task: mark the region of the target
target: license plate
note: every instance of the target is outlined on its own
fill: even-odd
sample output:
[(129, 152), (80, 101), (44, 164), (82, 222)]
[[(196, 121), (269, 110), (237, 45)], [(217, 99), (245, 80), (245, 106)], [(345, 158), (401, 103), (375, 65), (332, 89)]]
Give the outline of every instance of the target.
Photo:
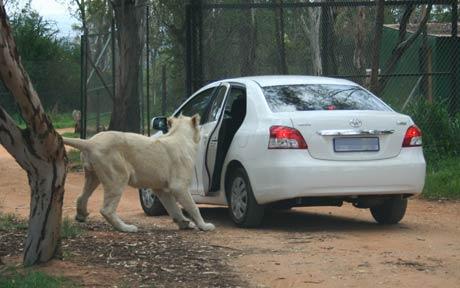
[(379, 151), (379, 137), (343, 137), (339, 138), (333, 138), (334, 146), (334, 152), (372, 152)]

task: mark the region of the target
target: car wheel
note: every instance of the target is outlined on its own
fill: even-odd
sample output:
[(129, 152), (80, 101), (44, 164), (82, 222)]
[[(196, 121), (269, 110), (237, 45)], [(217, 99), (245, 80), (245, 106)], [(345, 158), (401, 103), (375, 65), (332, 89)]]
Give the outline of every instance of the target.
[(258, 204), (255, 199), (249, 180), (245, 171), (243, 168), (237, 168), (231, 173), (227, 189), (229, 204), (229, 212), (232, 219), (235, 224), (240, 227), (256, 227), (260, 225), (263, 219), (264, 213), (264, 206)]
[(370, 208), (371, 213), (375, 220), (380, 224), (395, 224), (399, 222), (404, 216), (406, 211), (407, 205), (407, 198), (401, 199), (403, 198), (394, 198), (385, 200), (382, 204)]
[(142, 208), (145, 213), (146, 214), (150, 216), (158, 216), (167, 214), (167, 211), (166, 211), (158, 197), (154, 194), (152, 190), (147, 188), (140, 188), (139, 191), (140, 200)]

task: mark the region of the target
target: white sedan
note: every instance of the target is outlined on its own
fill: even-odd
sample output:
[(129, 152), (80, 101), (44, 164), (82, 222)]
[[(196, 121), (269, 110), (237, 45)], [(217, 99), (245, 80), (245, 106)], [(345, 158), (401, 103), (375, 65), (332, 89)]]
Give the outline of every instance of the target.
[[(201, 119), (201, 140), (196, 161), (195, 172), (190, 192), (197, 203), (228, 205), (231, 219), (240, 227), (255, 227), (261, 223), (266, 209), (275, 208), (290, 208), (296, 206), (341, 206), (344, 202), (351, 202), (356, 208), (369, 208), (376, 221), (383, 224), (397, 224), (405, 214), (408, 197), (421, 193), (424, 183), (426, 166), (423, 154), (421, 132), (410, 117), (396, 112), (374, 95), (356, 83), (346, 80), (321, 77), (295, 76), (259, 76), (222, 80), (206, 85), (185, 101), (174, 114), (192, 115), (199, 112)], [(152, 191), (140, 189), (141, 205), (148, 215), (160, 215), (164, 210)], [(160, 128), (162, 118), (154, 118), (156, 128)]]

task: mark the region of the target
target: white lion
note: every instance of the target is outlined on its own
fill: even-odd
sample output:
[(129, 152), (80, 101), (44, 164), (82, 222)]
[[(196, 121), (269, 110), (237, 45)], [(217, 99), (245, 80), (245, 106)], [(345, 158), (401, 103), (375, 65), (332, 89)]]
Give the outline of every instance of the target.
[[(204, 222), (199, 211), (188, 190), (193, 173), (198, 144), (200, 140), (199, 128), (200, 116), (196, 115), (191, 117), (168, 118), (169, 133), (154, 139), (139, 134), (110, 131), (100, 133), (87, 140), (67, 138), (63, 138), (65, 144), (81, 150), (81, 156), (85, 173), (85, 183), (82, 193), (77, 200), (77, 211), (76, 220), (85, 221), (88, 215), (87, 208), (88, 199), (99, 184), (103, 184), (104, 192), (104, 199), (103, 208), (99, 211), (104, 217), (115, 229), (125, 232), (137, 232), (137, 227), (133, 225), (127, 225), (117, 216), (116, 211), (124, 188), (128, 185), (137, 188), (150, 188), (154, 190), (171, 217), (176, 222), (180, 229), (194, 228), (196, 223), (199, 229), (206, 231), (215, 229), (213, 224)], [(195, 224), (184, 216), (177, 202), (187, 211)]]

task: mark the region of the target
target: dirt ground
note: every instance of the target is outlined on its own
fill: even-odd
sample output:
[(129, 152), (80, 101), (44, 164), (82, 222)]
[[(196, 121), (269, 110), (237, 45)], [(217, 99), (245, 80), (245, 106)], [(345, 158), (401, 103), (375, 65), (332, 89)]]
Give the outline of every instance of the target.
[[(140, 257), (140, 252), (123, 254), (122, 261), (110, 266), (109, 260), (114, 248), (120, 250), (135, 243), (152, 250), (154, 262), (144, 267), (156, 272), (140, 278), (131, 283), (143, 284), (150, 279), (161, 279), (163, 274), (177, 275), (182, 265), (193, 268), (183, 276), (193, 277), (192, 273), (200, 275), (191, 287), (353, 287), (460, 287), (460, 202), (433, 202), (417, 199), (410, 200), (406, 216), (399, 225), (388, 227), (375, 224), (368, 210), (357, 209), (348, 204), (343, 207), (295, 208), (290, 211), (277, 211), (268, 213), (264, 226), (258, 229), (238, 229), (233, 226), (224, 207), (201, 207), (203, 217), (217, 226), (215, 232), (178, 231), (168, 217), (148, 217), (143, 214), (136, 189), (127, 189), (118, 210), (120, 216), (128, 222), (141, 226), (141, 232), (137, 235), (116, 232), (105, 224), (98, 212), (102, 202), (102, 192), (99, 187), (89, 202), (90, 222), (81, 227), (91, 232), (80, 240), (87, 242), (79, 244), (74, 240), (65, 242), (64, 249), (75, 246), (76, 259), (83, 259), (81, 263), (58, 261), (43, 268), (47, 271), (66, 270), (86, 278), (85, 286), (114, 286), (117, 279), (125, 277), (124, 273), (137, 273), (142, 266), (131, 267), (129, 257)], [(11, 157), (0, 147), (0, 213), (12, 212), (24, 217), (28, 216), (29, 192), (26, 175)], [(64, 214), (72, 218), (75, 211), (74, 202), (82, 187), (83, 173), (68, 173), (64, 206)], [(82, 246), (92, 245), (103, 247), (105, 242), (113, 244), (110, 251), (97, 251), (88, 256)], [(184, 278), (169, 278), (158, 287), (186, 287)], [(180, 265), (157, 266), (185, 251), (186, 257), (180, 258)], [(165, 241), (177, 241), (180, 245), (169, 251), (162, 246)], [(98, 257), (104, 259), (105, 266), (96, 273), (92, 265), (97, 262)], [(15, 251), (5, 259), (11, 262), (20, 261), (20, 251)], [(157, 242), (150, 247), (148, 241)], [(19, 243), (22, 236), (16, 236)], [(117, 267), (124, 267), (123, 273)], [(164, 258), (165, 254), (173, 256)]]

